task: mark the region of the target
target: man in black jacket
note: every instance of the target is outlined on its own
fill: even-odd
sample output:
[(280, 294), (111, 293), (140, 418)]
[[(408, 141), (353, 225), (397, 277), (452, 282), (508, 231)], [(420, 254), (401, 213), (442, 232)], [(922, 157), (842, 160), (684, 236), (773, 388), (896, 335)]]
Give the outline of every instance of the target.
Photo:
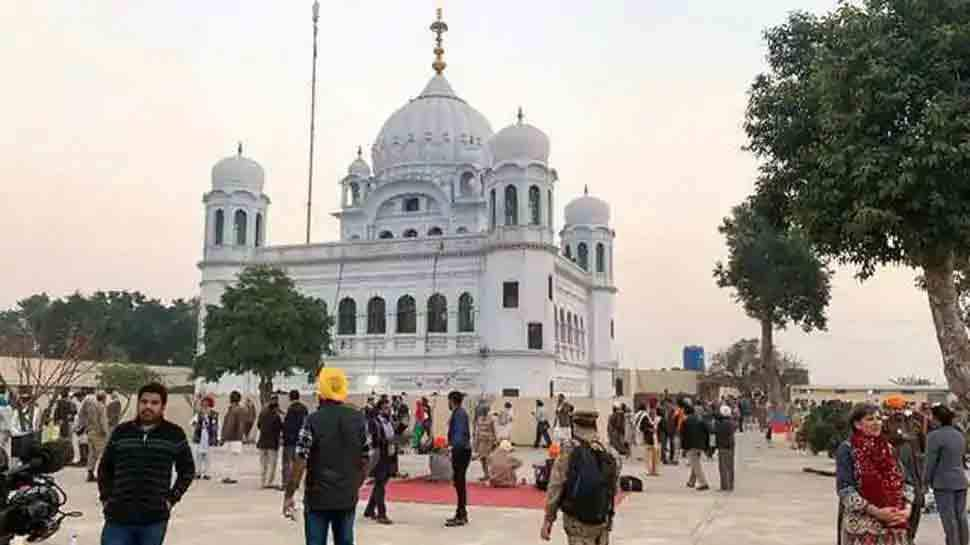
[(684, 423), (682, 434), (682, 450), (686, 451), (690, 465), (690, 476), (687, 483), (688, 487), (693, 488), (697, 482), (697, 491), (704, 491), (710, 489), (703, 468), (701, 458), (703, 454), (709, 447), (709, 429), (703, 420), (697, 413), (693, 405), (686, 402), (684, 409), (687, 417)]
[(719, 409), (718, 419), (715, 428), (715, 436), (719, 465), (720, 487), (721, 491), (734, 491), (734, 474), (735, 460), (734, 456), (735, 440), (735, 428), (732, 419), (732, 412), (730, 406), (722, 405)]
[(291, 474), (292, 464), (294, 460), (299, 433), (308, 414), (308, 409), (300, 400), (300, 392), (292, 389), (289, 393), (289, 403), (284, 420), (283, 427), (282, 481), (284, 488), (289, 481)]
[(353, 533), (356, 507), (369, 452), (364, 415), (359, 410), (345, 403), (348, 388), (346, 376), (342, 370), (326, 367), (321, 370), (318, 380), (319, 409), (308, 416), (300, 432), (291, 476), (286, 486), (283, 507), (284, 515), (292, 518), (295, 505), (294, 495), (306, 470), (306, 481), (304, 497), (305, 537), (307, 545), (322, 545), (328, 542), (327, 535), (332, 527), (335, 545), (353, 545)]
[[(179, 502), (193, 481), (195, 470), (191, 449), (182, 428), (164, 419), (164, 413), (167, 402), (167, 391), (164, 385), (152, 383), (141, 388), (138, 394), (138, 415), (136, 419), (119, 425), (112, 434), (98, 468), (98, 486), (105, 517), (101, 541), (102, 545), (161, 545), (164, 539), (172, 507)], [(173, 465), (177, 475), (174, 486), (171, 479)]]

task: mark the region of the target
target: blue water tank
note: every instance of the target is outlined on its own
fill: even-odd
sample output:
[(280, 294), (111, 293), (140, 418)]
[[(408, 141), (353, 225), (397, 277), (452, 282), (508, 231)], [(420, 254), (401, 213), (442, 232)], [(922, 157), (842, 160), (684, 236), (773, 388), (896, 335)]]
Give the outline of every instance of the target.
[(705, 370), (704, 348), (701, 346), (691, 345), (693, 346), (685, 346), (683, 350), (683, 368), (686, 370), (704, 372)]

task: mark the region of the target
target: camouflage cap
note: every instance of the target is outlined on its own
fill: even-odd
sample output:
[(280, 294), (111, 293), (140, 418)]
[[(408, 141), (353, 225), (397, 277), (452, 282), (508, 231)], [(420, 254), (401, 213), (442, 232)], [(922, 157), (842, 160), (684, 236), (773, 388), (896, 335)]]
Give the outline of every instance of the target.
[(582, 410), (573, 412), (573, 421), (575, 425), (585, 427), (595, 427), (599, 416), (598, 412), (594, 410)]

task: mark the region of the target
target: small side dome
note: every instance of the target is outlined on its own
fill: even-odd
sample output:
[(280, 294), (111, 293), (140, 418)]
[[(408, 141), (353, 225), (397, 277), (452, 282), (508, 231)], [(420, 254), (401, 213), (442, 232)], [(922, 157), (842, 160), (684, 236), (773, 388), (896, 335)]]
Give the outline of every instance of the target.
[(240, 143), (236, 155), (224, 158), (214, 165), (211, 172), (212, 186), (214, 190), (247, 190), (260, 195), (263, 190), (265, 175), (263, 168), (255, 161), (242, 155), (242, 146)]
[(523, 115), (520, 108), (518, 115), (518, 122), (499, 131), (489, 142), (489, 146), (494, 164), (505, 161), (524, 160), (537, 161), (547, 163), (550, 151), (550, 142), (548, 137), (544, 132), (533, 126), (523, 122)]
[(359, 146), (357, 152), (357, 157), (348, 168), (348, 174), (362, 178), (368, 178), (371, 174), (371, 170), (368, 164), (362, 159), (362, 150)]
[(588, 189), (583, 196), (573, 200), (565, 208), (565, 226), (582, 225), (609, 225), (611, 216), (610, 207), (605, 201), (588, 195)]

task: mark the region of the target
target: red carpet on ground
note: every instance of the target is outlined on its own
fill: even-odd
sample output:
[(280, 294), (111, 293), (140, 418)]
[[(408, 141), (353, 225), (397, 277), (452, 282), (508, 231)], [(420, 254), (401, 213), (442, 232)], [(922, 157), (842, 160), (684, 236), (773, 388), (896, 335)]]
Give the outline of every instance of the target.
[[(470, 506), (532, 509), (545, 509), (545, 493), (530, 484), (513, 488), (493, 488), (481, 483), (468, 482), (468, 502)], [(448, 505), (456, 504), (455, 490), (450, 482), (431, 482), (422, 477), (403, 480), (392, 480), (387, 487), (387, 502)], [(368, 485), (361, 489), (360, 496), (361, 501), (368, 501), (372, 487)], [(624, 498), (626, 493), (620, 493), (617, 497), (617, 506)]]

